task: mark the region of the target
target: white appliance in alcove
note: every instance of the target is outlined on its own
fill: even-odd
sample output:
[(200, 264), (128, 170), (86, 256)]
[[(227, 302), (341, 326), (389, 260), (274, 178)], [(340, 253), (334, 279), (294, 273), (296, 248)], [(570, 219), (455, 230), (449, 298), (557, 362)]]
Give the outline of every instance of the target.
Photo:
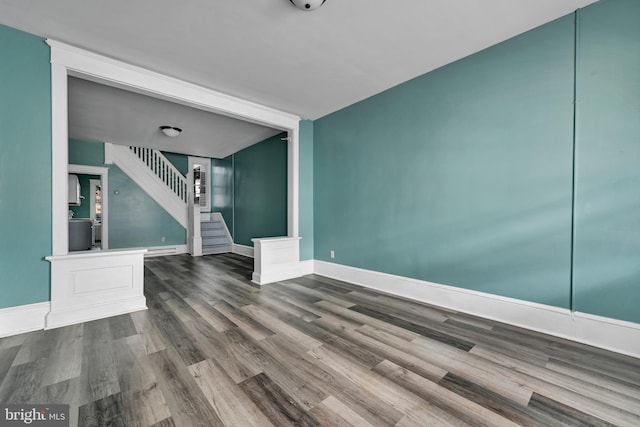
[(74, 206), (79, 206), (81, 201), (81, 190), (78, 176), (74, 174), (68, 174), (68, 204)]

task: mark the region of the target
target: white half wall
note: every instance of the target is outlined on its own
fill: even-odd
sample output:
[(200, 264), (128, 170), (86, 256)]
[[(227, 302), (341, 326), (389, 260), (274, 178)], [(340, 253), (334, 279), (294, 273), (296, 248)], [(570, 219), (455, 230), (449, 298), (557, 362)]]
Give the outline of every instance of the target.
[(314, 265), (315, 274), (333, 278), (390, 294), (475, 315), (559, 337), (640, 358), (640, 324), (633, 323), (577, 312), (566, 309), (454, 287), (420, 280), (315, 260)]
[(89, 251), (60, 256), (51, 256), (46, 258), (51, 264), (51, 309), (46, 318), (45, 329), (49, 329), (146, 309), (146, 300), (144, 296), (144, 256), (146, 249), (135, 250)]
[(261, 285), (294, 278), (301, 276), (300, 270), (299, 253), (299, 243), (300, 237), (275, 237), (271, 238), (264, 238), (252, 239), (254, 246), (254, 271), (252, 277), (252, 282)]

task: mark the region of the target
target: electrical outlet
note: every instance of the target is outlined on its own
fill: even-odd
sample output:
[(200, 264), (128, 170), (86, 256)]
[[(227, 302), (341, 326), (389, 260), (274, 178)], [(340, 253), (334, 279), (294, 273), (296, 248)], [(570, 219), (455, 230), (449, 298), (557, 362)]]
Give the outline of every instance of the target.
[(166, 237), (165, 236), (161, 236), (161, 242), (165, 242), (166, 241)]
[(330, 252), (330, 258), (333, 259), (335, 258), (335, 252), (336, 251), (332, 250)]

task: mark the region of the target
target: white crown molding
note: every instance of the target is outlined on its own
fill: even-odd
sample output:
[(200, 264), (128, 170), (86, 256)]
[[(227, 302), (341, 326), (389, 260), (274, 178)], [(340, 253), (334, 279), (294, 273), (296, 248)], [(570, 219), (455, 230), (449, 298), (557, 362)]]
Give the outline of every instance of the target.
[(0, 338), (43, 329), (45, 325), (45, 318), (50, 310), (50, 302), (43, 302), (1, 309), (0, 310)]
[(486, 318), (613, 351), (635, 357), (640, 357), (640, 324), (587, 314), (566, 309), (505, 297), (399, 276), (322, 261), (314, 260), (314, 274), (333, 278), (390, 294), (475, 315)]

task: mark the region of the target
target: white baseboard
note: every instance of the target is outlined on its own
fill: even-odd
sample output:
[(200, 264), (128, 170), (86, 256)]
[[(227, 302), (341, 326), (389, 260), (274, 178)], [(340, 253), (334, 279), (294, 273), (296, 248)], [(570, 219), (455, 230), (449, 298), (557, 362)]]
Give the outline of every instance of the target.
[(640, 324), (577, 312), (566, 309), (444, 285), (420, 280), (315, 260), (314, 265), (315, 274), (337, 279), (395, 295), (475, 315), (601, 348), (640, 358)]
[(299, 262), (299, 272), (301, 276), (302, 276), (315, 273), (314, 272), (314, 260), (305, 260)]
[(249, 246), (234, 244), (236, 243), (232, 244), (232, 253), (233, 253), (253, 258), (254, 256), (254, 248)]
[(46, 325), (45, 329), (52, 329), (65, 326), (119, 315), (147, 309), (145, 297), (135, 297), (128, 299), (122, 300), (115, 302), (110, 302), (103, 304), (97, 304), (79, 308), (75, 308), (50, 312), (46, 318)]
[(185, 243), (184, 245), (176, 245), (164, 246), (148, 247), (145, 254), (145, 258), (151, 257), (171, 255), (182, 254), (188, 253), (188, 247)]
[(270, 273), (259, 273), (253, 272), (252, 277), (252, 282), (257, 285), (262, 286), (272, 283), (296, 278), (300, 276), (298, 269), (294, 268), (290, 270), (284, 270), (276, 272)]
[(45, 318), (50, 309), (50, 302), (37, 303), (0, 309), (0, 338), (43, 329), (45, 325)]
[(252, 275), (252, 282), (261, 285), (269, 283), (297, 278), (306, 275), (314, 273), (314, 260), (307, 260), (290, 264), (288, 268), (281, 270), (274, 271), (266, 273), (265, 272), (259, 273), (255, 271)]

